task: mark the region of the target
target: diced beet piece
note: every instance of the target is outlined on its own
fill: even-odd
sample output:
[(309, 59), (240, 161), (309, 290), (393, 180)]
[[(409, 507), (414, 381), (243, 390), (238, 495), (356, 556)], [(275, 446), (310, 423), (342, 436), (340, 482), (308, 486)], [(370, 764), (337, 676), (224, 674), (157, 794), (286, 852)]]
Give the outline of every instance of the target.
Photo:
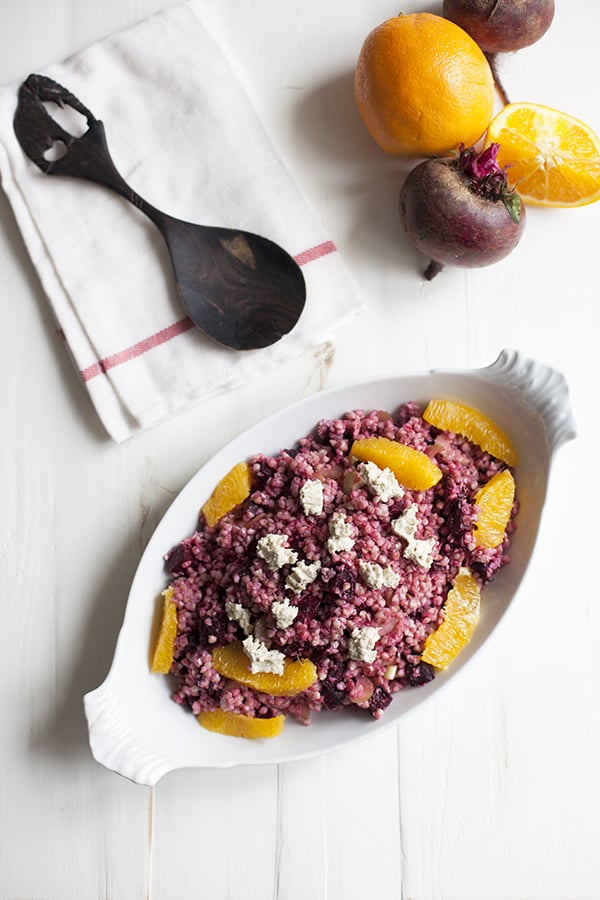
[(504, 563), (501, 557), (499, 555), (486, 562), (477, 560), (470, 560), (470, 567), (474, 573), (480, 576), (483, 584), (493, 581), (494, 576)]
[(447, 542), (459, 547), (463, 547), (465, 543), (465, 535), (471, 531), (470, 516), (470, 505), (466, 499), (461, 497), (458, 497), (448, 500), (448, 507), (445, 520), (448, 531)]
[(303, 622), (314, 619), (322, 602), (322, 598), (317, 591), (310, 591), (310, 588), (301, 599), (297, 601), (299, 609), (297, 617), (297, 622)]
[(279, 713), (265, 706), (263, 706), (256, 709), (254, 714), (256, 718), (267, 719), (275, 717)]
[(345, 691), (339, 689), (335, 683), (334, 683), (327, 680), (321, 683), (321, 691), (325, 706), (331, 710), (338, 708), (343, 705), (346, 695)]
[(435, 673), (433, 666), (421, 660), (418, 664), (415, 665), (407, 664), (407, 675), (410, 686), (416, 687), (424, 685), (434, 679)]
[(193, 554), (190, 547), (186, 542), (181, 542), (174, 547), (164, 556), (164, 565), (168, 574), (175, 576), (184, 574), (193, 561)]
[(341, 599), (349, 599), (355, 594), (356, 580), (356, 575), (347, 567), (341, 565), (337, 570), (327, 585), (329, 591), (333, 593)]
[(207, 616), (205, 620), (200, 621), (198, 628), (198, 646), (201, 648), (207, 648), (211, 649), (217, 646), (222, 646), (225, 642), (225, 637), (228, 626), (228, 621), (224, 618), (213, 616)]
[(383, 711), (390, 705), (392, 698), (391, 694), (384, 690), (381, 686), (377, 686), (374, 691), (369, 701), (368, 708), (373, 716), (378, 711)]

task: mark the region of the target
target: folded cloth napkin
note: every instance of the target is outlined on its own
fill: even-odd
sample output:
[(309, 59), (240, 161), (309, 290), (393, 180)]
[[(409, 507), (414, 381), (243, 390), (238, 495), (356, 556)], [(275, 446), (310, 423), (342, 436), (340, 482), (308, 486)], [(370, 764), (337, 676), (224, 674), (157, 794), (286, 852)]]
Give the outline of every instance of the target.
[(13, 122), (19, 83), (0, 90), (0, 174), (22, 234), (73, 360), (106, 430), (118, 442), (193, 402), (238, 385), (330, 338), (332, 331), (362, 309), (346, 267), (267, 134), (238, 77), (200, 19), (198, 2), (174, 6), (41, 72), (66, 87), (104, 123), (111, 154), (121, 174), (134, 190), (156, 207), (176, 217), (200, 224), (238, 228), (261, 234), (284, 247), (301, 265), (307, 285), (307, 303), (297, 326), (273, 346), (256, 351), (236, 351), (220, 346), (193, 327), (179, 303), (165, 246), (158, 230), (130, 204), (106, 189), (83, 181), (45, 175), (26, 157), (14, 137)]

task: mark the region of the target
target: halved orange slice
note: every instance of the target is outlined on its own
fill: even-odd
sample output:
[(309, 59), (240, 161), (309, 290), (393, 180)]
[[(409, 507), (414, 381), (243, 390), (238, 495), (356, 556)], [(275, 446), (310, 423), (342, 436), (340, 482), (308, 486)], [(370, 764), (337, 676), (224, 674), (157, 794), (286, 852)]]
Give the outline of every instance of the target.
[(486, 548), (496, 548), (502, 543), (513, 506), (515, 493), (515, 481), (509, 470), (503, 470), (492, 477), (477, 493), (475, 497), (475, 502), (479, 508), (479, 512), (474, 533), (476, 546)]
[(514, 467), (518, 462), (518, 456), (512, 444), (507, 436), (491, 419), (481, 412), (464, 404), (447, 400), (432, 400), (425, 409), (423, 417), (428, 423), (442, 430), (449, 430), (461, 435), (480, 446), (484, 451)]
[(197, 719), (201, 726), (210, 731), (226, 735), (251, 739), (271, 738), (280, 734), (284, 726), (284, 715), (279, 715), (268, 718), (252, 717), (219, 709), (214, 711), (205, 711), (198, 714)]
[(400, 484), (412, 490), (424, 491), (432, 487), (442, 478), (442, 473), (438, 466), (424, 453), (401, 443), (384, 437), (372, 437), (356, 440), (351, 447), (350, 455), (363, 461), (370, 461), (382, 469), (389, 468), (393, 473)]
[(305, 690), (317, 680), (317, 668), (310, 659), (292, 660), (287, 658), (284, 663), (284, 671), (282, 675), (266, 672), (251, 673), (249, 660), (240, 641), (234, 641), (224, 646), (215, 648), (212, 652), (212, 663), (214, 668), (219, 674), (262, 692), (277, 696), (293, 696)]
[(245, 462), (239, 462), (218, 482), (210, 497), (202, 507), (206, 522), (210, 527), (214, 526), (219, 519), (242, 502), (249, 496), (251, 489), (251, 475), (249, 465)]
[(151, 663), (151, 672), (166, 674), (170, 671), (173, 660), (173, 652), (177, 631), (177, 607), (172, 599), (173, 589), (170, 585), (163, 593), (163, 611), (161, 624), (154, 650)]
[(459, 571), (447, 596), (444, 606), (445, 618), (437, 630), (427, 637), (421, 659), (439, 669), (445, 669), (455, 658), (471, 638), (479, 619), (480, 611), (480, 588), (468, 568), (462, 567)]
[(484, 144), (499, 143), (498, 162), (500, 166), (508, 166), (507, 177), (511, 187), (515, 187), (523, 200), (531, 204), (555, 207), (577, 207), (597, 201), (600, 197), (600, 141), (592, 129), (581, 121), (550, 107), (529, 103), (513, 103), (504, 107), (490, 123)]

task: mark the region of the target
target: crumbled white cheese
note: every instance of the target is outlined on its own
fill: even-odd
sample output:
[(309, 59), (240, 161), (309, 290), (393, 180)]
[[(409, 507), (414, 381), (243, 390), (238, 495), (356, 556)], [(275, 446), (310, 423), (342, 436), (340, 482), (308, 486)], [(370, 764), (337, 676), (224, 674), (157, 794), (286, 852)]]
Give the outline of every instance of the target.
[(323, 511), (323, 502), (324, 498), (323, 491), (323, 483), (316, 479), (314, 480), (308, 480), (301, 486), (299, 494), (300, 500), (303, 510), (306, 515), (320, 515)]
[(260, 539), (257, 544), (257, 555), (265, 561), (271, 571), (275, 571), (285, 565), (295, 563), (298, 557), (297, 553), (293, 550), (283, 545), (287, 540), (287, 536), (278, 534), (268, 534)]
[(329, 537), (327, 543), (327, 547), (330, 553), (348, 551), (354, 546), (355, 541), (353, 537), (353, 532), (351, 524), (347, 521), (343, 512), (340, 512), (333, 515), (329, 522)]
[(364, 627), (357, 627), (353, 629), (349, 643), (348, 654), (351, 659), (371, 663), (375, 661), (376, 657), (376, 653), (374, 647), (380, 637), (378, 630), (370, 626)]
[(417, 510), (418, 508), (416, 504), (413, 504), (406, 509), (402, 515), (391, 523), (391, 527), (395, 534), (403, 538), (407, 541), (413, 539), (418, 525), (417, 518)]
[(275, 650), (269, 650), (264, 642), (249, 635), (242, 643), (243, 648), (250, 662), (250, 669), (253, 674), (261, 672), (271, 673), (281, 675), (284, 673), (284, 665), (285, 657), (282, 652)]
[(434, 538), (423, 540), (413, 539), (408, 542), (404, 552), (404, 557), (415, 562), (427, 571), (433, 563), (433, 555), (432, 553), (435, 542)]
[(393, 570), (389, 565), (384, 568), (380, 564), (359, 560), (359, 569), (362, 577), (366, 584), (373, 589), (380, 589), (384, 587), (389, 587), (393, 588), (397, 587), (400, 581), (400, 575)]
[(312, 563), (308, 563), (303, 560), (293, 567), (289, 575), (286, 579), (285, 585), (292, 593), (297, 594), (301, 593), (305, 588), (315, 580), (321, 567), (321, 563), (318, 560)]
[(387, 467), (382, 469), (372, 462), (368, 461), (363, 463), (359, 466), (359, 471), (361, 479), (371, 492), (376, 495), (384, 502), (388, 502), (392, 499), (403, 496), (404, 490), (398, 482), (393, 472)]
[(225, 602), (225, 609), (229, 619), (238, 623), (246, 636), (252, 634), (253, 628), (251, 622), (249, 610), (238, 603), (230, 601)]
[(286, 596), (282, 601), (274, 601), (271, 606), (277, 628), (284, 629), (290, 626), (294, 621), (298, 613), (298, 607), (290, 604), (289, 600)]
[(433, 562), (433, 548), (435, 544), (435, 538), (421, 540), (414, 537), (417, 527), (417, 505), (413, 504), (399, 517), (390, 524), (395, 534), (407, 541), (403, 554), (405, 558), (413, 561), (425, 569), (429, 569)]

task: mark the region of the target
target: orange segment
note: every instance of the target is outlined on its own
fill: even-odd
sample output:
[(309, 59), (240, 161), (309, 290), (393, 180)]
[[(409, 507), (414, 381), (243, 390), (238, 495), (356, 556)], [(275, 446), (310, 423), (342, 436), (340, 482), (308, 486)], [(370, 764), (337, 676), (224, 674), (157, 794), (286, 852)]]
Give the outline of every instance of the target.
[(173, 587), (168, 587), (163, 593), (163, 614), (160, 628), (151, 663), (151, 672), (166, 674), (170, 671), (173, 660), (173, 652), (177, 631), (177, 605), (172, 601)]
[(313, 662), (307, 658), (295, 661), (286, 658), (284, 665), (284, 671), (282, 675), (265, 672), (252, 673), (250, 669), (250, 662), (240, 641), (234, 641), (225, 646), (215, 648), (212, 652), (212, 663), (215, 670), (224, 677), (229, 678), (259, 691), (276, 696), (293, 696), (305, 690), (315, 682), (317, 677), (317, 669)]
[(516, 187), (523, 200), (532, 204), (556, 207), (574, 207), (588, 204), (600, 199), (600, 142), (595, 132), (584, 123), (566, 114), (545, 106), (528, 103), (512, 103), (503, 108), (490, 124), (485, 141), (486, 145), (496, 142), (500, 144), (498, 161), (501, 166), (509, 165), (507, 176), (511, 187)]
[(203, 711), (197, 717), (199, 724), (210, 731), (226, 735), (250, 739), (273, 738), (282, 732), (284, 724), (284, 716), (280, 715), (269, 718), (257, 718), (218, 709), (214, 711)]
[(515, 495), (515, 481), (509, 470), (505, 470), (493, 476), (476, 494), (475, 502), (479, 508), (477, 523), (474, 531), (476, 546), (487, 548), (496, 548), (501, 544), (504, 538), (506, 527), (510, 517)]
[(446, 400), (433, 400), (428, 405), (423, 414), (423, 418), (432, 425), (442, 430), (452, 431), (479, 445), (484, 451), (514, 467), (518, 462), (518, 457), (516, 451), (506, 434), (487, 416), (475, 409), (463, 404)]
[(444, 606), (445, 618), (437, 630), (428, 636), (422, 655), (422, 660), (440, 669), (447, 667), (469, 641), (478, 622), (480, 611), (480, 589), (468, 568), (461, 568), (458, 573), (448, 594)]
[(239, 462), (217, 484), (211, 496), (202, 507), (207, 524), (212, 527), (220, 518), (246, 499), (250, 495), (251, 485), (251, 475), (249, 465), (245, 462)]
[(395, 475), (399, 483), (410, 489), (419, 491), (426, 490), (434, 486), (442, 478), (442, 473), (439, 468), (426, 454), (393, 440), (382, 437), (371, 437), (357, 440), (352, 444), (350, 455), (363, 461), (371, 461), (381, 469), (389, 468)]

